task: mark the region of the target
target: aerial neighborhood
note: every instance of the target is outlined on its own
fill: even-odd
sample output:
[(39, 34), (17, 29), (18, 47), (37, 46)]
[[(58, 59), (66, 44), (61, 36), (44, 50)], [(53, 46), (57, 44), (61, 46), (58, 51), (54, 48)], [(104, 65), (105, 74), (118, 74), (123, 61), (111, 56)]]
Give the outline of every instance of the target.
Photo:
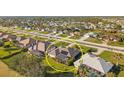
[[(8, 66), (9, 69), (13, 70), (16, 74), (12, 75), (12, 76), (43, 77), (124, 77), (124, 35), (123, 30), (124, 24), (120, 23), (123, 19), (124, 22), (124, 18), (120, 19), (111, 17), (0, 17), (0, 58), (1, 62)], [(5, 76), (11, 76), (11, 74), (10, 74)], [(116, 22), (115, 20), (121, 20)]]

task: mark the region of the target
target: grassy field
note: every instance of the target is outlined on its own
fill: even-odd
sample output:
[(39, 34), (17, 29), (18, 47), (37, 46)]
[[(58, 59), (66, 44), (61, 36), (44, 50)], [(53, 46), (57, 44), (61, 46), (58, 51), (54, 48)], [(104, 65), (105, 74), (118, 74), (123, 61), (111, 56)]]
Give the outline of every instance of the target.
[(121, 71), (118, 76), (120, 77), (124, 77), (124, 71)]
[(95, 38), (91, 38), (91, 37), (85, 40), (86, 41), (96, 43), (101, 44), (102, 42), (102, 41)]
[(25, 52), (22, 52), (9, 58), (3, 59), (1, 60), (4, 62), (8, 64), (9, 66), (9, 64), (13, 64), (14, 60), (21, 55), (25, 54)]
[(105, 52), (102, 52), (99, 56), (108, 61), (114, 64), (118, 64), (117, 63), (121, 65), (124, 65), (124, 55), (122, 54), (111, 52), (107, 51), (103, 51)]
[(55, 42), (57, 40), (53, 39), (49, 39), (48, 42)]
[(82, 37), (80, 36), (77, 35), (70, 37), (70, 39), (80, 39)]
[[(24, 52), (22, 52), (20, 53), (8, 58), (2, 59), (2, 63), (3, 61), (8, 67), (8, 69), (13, 69), (14, 66), (15, 68), (15, 63), (16, 65), (15, 60), (15, 59), (20, 57), (22, 55), (26, 53)], [(19, 60), (20, 60), (20, 59), (19, 58)], [(16, 71), (15, 70), (15, 72), (16, 72)]]
[(124, 42), (109, 42), (106, 44), (113, 46), (115, 46), (124, 47)]
[(17, 72), (9, 68), (6, 64), (1, 61), (0, 62), (0, 77), (19, 77), (23, 75), (21, 75)]
[(43, 38), (39, 37), (35, 36), (37, 37), (33, 37), (33, 39), (43, 41), (47, 41), (48, 39), (47, 38)]
[(11, 42), (6, 42), (5, 41), (4, 46), (8, 45), (10, 45), (10, 47), (8, 48), (4, 48), (3, 46), (1, 47), (0, 48), (0, 58), (2, 58), (6, 56), (9, 56), (10, 55), (18, 52), (22, 50), (14, 46), (13, 45)]
[(101, 57), (107, 61), (112, 63), (116, 65), (118, 65), (119, 69), (120, 68), (119, 72), (116, 76), (122, 77), (123, 76), (124, 78), (124, 55), (123, 54), (115, 53), (107, 51), (105, 51), (99, 55)]
[(61, 34), (58, 36), (63, 37), (67, 37), (69, 35), (65, 34)]
[(69, 43), (60, 41), (61, 42), (58, 42), (54, 45), (58, 47), (63, 46), (64, 47), (69, 45)]
[(44, 31), (39, 33), (43, 34), (49, 34), (49, 32), (47, 31)]

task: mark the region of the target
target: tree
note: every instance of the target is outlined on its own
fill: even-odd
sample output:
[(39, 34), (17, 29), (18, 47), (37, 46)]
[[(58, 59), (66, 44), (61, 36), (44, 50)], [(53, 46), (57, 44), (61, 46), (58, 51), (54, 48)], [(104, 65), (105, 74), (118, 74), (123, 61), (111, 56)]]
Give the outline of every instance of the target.
[(45, 69), (42, 63), (42, 59), (32, 55), (27, 54), (29, 55), (25, 54), (22, 54), (20, 55), (16, 58), (15, 58), (13, 63), (11, 67), (19, 72), (21, 72), (19, 73), (25, 76), (33, 77), (37, 77), (40, 76), (41, 77), (45, 75)]
[(4, 43), (1, 39), (0, 41), (0, 46), (3, 46), (4, 44)]

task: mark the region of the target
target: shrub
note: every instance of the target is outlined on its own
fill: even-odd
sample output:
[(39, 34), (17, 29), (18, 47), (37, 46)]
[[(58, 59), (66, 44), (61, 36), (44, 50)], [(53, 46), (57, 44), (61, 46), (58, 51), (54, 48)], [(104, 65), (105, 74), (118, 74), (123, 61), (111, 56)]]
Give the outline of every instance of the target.
[(97, 52), (97, 49), (93, 48), (91, 48), (87, 51), (90, 52)]
[(12, 46), (8, 45), (4, 45), (4, 48), (10, 48)]
[(23, 48), (22, 50), (23, 52), (27, 52), (28, 50), (28, 48)]
[(69, 58), (67, 64), (69, 66), (73, 65), (73, 58)]
[(4, 44), (4, 43), (1, 39), (0, 41), (0, 46), (3, 46)]

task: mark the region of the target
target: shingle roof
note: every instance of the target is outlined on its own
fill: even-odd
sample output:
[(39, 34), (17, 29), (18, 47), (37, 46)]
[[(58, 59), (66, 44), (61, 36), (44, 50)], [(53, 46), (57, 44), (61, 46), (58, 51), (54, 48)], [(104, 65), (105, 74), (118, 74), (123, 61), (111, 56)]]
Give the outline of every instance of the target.
[(67, 56), (68, 57), (74, 57), (79, 54), (80, 51), (77, 50), (72, 48), (66, 48), (68, 49), (64, 48), (58, 48), (54, 50), (49, 53), (55, 56), (60, 53)]
[(68, 51), (71, 57), (74, 57), (80, 53), (80, 51), (76, 49), (72, 48), (70, 48), (69, 46)]
[(106, 73), (113, 67), (113, 64), (110, 63), (105, 61), (105, 60), (99, 57), (96, 57), (95, 55), (87, 53), (88, 54), (83, 55), (83, 64), (92, 68), (96, 70), (105, 74)]
[(56, 57), (60, 52), (58, 48), (54, 49), (53, 51), (49, 52), (50, 55), (54, 55)]
[(67, 60), (67, 56), (63, 54), (59, 53), (61, 54), (59, 54), (56, 56), (58, 60), (59, 59), (63, 61), (66, 61)]
[(45, 52), (47, 48), (48, 48), (51, 43), (49, 42), (47, 42), (43, 41), (45, 42), (38, 41), (36, 45), (36, 50), (42, 51)]
[(21, 39), (20, 44), (24, 44), (22, 45), (27, 46), (34, 45), (36, 41), (35, 40), (31, 38), (27, 38), (27, 39), (22, 40)]

